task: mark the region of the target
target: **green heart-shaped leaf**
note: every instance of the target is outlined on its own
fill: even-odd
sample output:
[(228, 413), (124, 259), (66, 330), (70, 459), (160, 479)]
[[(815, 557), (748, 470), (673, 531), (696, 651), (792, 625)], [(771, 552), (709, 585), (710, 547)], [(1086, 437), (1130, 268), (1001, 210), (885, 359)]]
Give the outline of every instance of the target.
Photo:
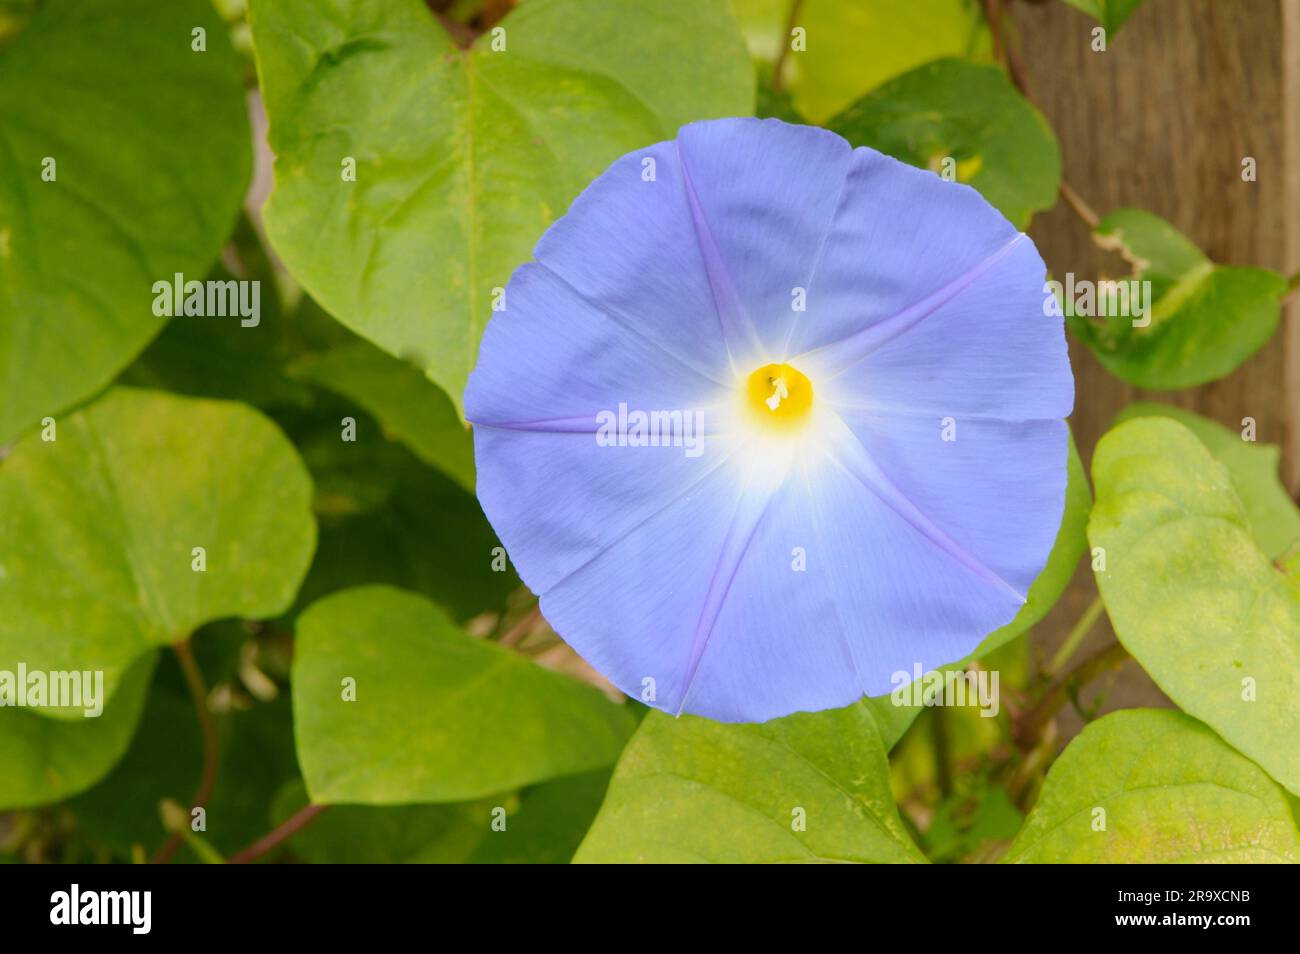
[[(550, 780), (517, 793), (507, 793), (471, 802), (390, 806), (336, 805), (288, 842), (293, 855), (313, 863), (539, 863), (562, 864), (569, 862), (599, 808), (609, 777), (608, 770)], [(308, 803), (301, 783), (286, 787), (277, 798), (273, 820), (277, 825)]]
[(1004, 860), (1019, 863), (1300, 862), (1300, 837), (1284, 791), (1251, 762), (1194, 719), (1170, 710), (1128, 710), (1112, 713), (1089, 725), (1063, 752), (1049, 772), (1037, 802)]
[(884, 84), (831, 119), (826, 127), (845, 137), (853, 146), (869, 146), (910, 163), (972, 186), (1019, 228), (1025, 228), (1034, 214), (1055, 205), (1061, 177), (1061, 153), (1055, 137), (1043, 116), (1017, 92), (1000, 68), (953, 59), (928, 62)]
[(675, 719), (657, 710), (646, 716), (620, 760), (601, 811), (574, 859), (578, 862), (717, 862), (728, 863), (805, 861), (918, 862), (925, 860), (905, 831), (891, 795), (888, 764), (875, 717), (867, 705), (860, 703), (842, 709), (796, 714), (762, 724), (725, 724), (689, 715)]
[(1105, 568), (1096, 572), (1097, 583), (1118, 638), (1166, 694), (1185, 711), (1204, 722), (1294, 793), (1300, 791), (1300, 710), (1295, 701), (1300, 695), (1300, 579), (1290, 579), (1272, 564), (1253, 539), (1245, 510), (1233, 488), (1232, 475), (1189, 430), (1172, 420), (1152, 417), (1132, 420), (1107, 433), (1098, 444), (1092, 465), (1096, 499), (1088, 529), (1090, 543), (1105, 550)]
[[(275, 187), (264, 214), (269, 237), (286, 263), (318, 301), (345, 324), (390, 352), (418, 365), (458, 403), (495, 297), (546, 227), (599, 172), (625, 152), (672, 136), (690, 120), (749, 113), (753, 106), (753, 71), (725, 4), (695, 0), (661, 0), (653, 4), (608, 3), (603, 0), (529, 0), (466, 50), (458, 49), (421, 0), (334, 0), (325, 4), (252, 0), (250, 18), (276, 162)], [(347, 160), (355, 160), (355, 182), (343, 178)]]
[(313, 801), (321, 803), (388, 804), (462, 801), (612, 764), (635, 725), (628, 707), (609, 701), (595, 688), (542, 668), (515, 652), (468, 636), (425, 598), (381, 585), (355, 588), (318, 600), (298, 618), (293, 674), (295, 725), (300, 766)]
[(1274, 445), (1260, 444), (1245, 440), (1240, 434), (1204, 417), (1177, 407), (1151, 402), (1139, 402), (1126, 407), (1116, 418), (1115, 425), (1139, 417), (1162, 416), (1176, 421), (1189, 429), (1230, 472), (1233, 485), (1244, 506), (1251, 530), (1258, 545), (1268, 558), (1277, 558), (1300, 540), (1300, 511), (1279, 479), (1280, 449)]
[[(153, 284), (182, 273), (187, 280), (202, 280), (234, 225), (249, 175), (251, 150), (240, 63), (227, 38), (227, 28), (207, 0), (67, 0), (39, 5), (21, 33), (0, 49), (0, 400), (0, 446), (103, 387), (158, 333), (166, 319), (153, 314)], [(198, 29), (205, 30), (205, 53), (191, 49)]]
[(979, 4), (958, 0), (852, 0), (802, 0), (790, 28), (799, 32), (797, 36), (786, 32), (791, 6), (790, 0), (731, 0), (748, 44), (756, 59), (774, 63), (785, 46), (782, 81), (791, 92), (795, 109), (812, 123), (822, 123), (877, 86), (924, 63), (944, 57), (962, 56), (987, 60), (991, 54), (990, 39)]
[(116, 695), (97, 717), (62, 719), (44, 717), (43, 710), (0, 707), (0, 795), (0, 811), (56, 802), (89, 787), (104, 777), (127, 751), (140, 719), (155, 663), (155, 654), (151, 653), (137, 660), (123, 675)]
[(874, 697), (865, 697), (861, 700), (862, 704), (868, 707), (875, 719), (883, 747), (888, 752), (900, 741), (922, 711), (923, 706), (910, 704), (898, 705), (891, 694)]
[(1117, 251), (1133, 266), (1133, 277), (1116, 280), (1114, 286), (1063, 284), (1063, 306), (1067, 324), (1085, 341), (1108, 370), (1138, 387), (1162, 390), (1192, 387), (1227, 375), (1258, 350), (1272, 336), (1280, 316), (1280, 300), (1288, 285), (1282, 275), (1267, 269), (1216, 265), (1169, 223), (1147, 212), (1124, 208), (1105, 217), (1094, 230), (1094, 239), (1105, 249)]
[(203, 623), (224, 617), (269, 618), (288, 609), (310, 561), (317, 531), (310, 510), (311, 482), (292, 446), (268, 419), (245, 405), (116, 388), (90, 406), (57, 421), (52, 441), (42, 440), (47, 431), (27, 436), (0, 466), (0, 669), (24, 661), (30, 670), (103, 670), (109, 698), (128, 665), (152, 648), (186, 638)]
[(409, 447), (422, 461), (446, 474), (472, 494), (475, 486), (475, 474), (472, 437), (448, 397), (415, 368), (364, 342), (359, 342), (301, 359), (289, 369), (294, 379), (315, 384), (355, 402), (378, 420), (388, 435)]
[(1109, 36), (1113, 35), (1136, 10), (1144, 0), (1064, 0), (1070, 5), (1091, 16), (1100, 23)]
[[(404, 449), (373, 436), (379, 428), (367, 418), (359, 422), (357, 443), (339, 443), (337, 427), (320, 439), (356, 462), (355, 479), (359, 485), (382, 490), (381, 476), (392, 482), (381, 503), (372, 510), (323, 520), (316, 558), (298, 596), (298, 606), (304, 607), (321, 597), (356, 585), (381, 583), (426, 595), (457, 621), (466, 622), (485, 613), (500, 613), (521, 584), (475, 498), (441, 474), (425, 466)], [(317, 484), (325, 490), (332, 478), (309, 453), (307, 461), (317, 467)], [(327, 458), (323, 463), (331, 465), (340, 463)], [(334, 488), (336, 498), (341, 496), (341, 488)]]

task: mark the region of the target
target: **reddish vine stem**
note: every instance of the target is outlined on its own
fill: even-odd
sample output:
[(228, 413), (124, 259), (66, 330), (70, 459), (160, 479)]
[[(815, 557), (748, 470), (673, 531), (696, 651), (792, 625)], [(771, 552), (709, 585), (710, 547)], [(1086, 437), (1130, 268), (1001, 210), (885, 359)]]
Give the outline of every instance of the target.
[[(172, 644), (190, 693), (201, 730), (203, 746), (203, 766), (200, 782), (192, 801), (192, 808), (205, 807), (215, 787), (219, 764), (219, 743), (216, 725), (207, 706), (208, 689), (187, 638)], [(183, 842), (181, 833), (173, 832), (150, 861), (155, 864), (165, 864), (171, 861)]]
[(256, 842), (230, 856), (227, 863), (232, 864), (245, 864), (256, 860), (280, 845), (309, 825), (326, 810), (329, 806), (309, 803)]
[(1030, 87), (1028, 75), (1023, 59), (1015, 45), (1007, 40), (1003, 30), (1004, 19), (1001, 0), (982, 0), (983, 12), (990, 29), (995, 57), (1005, 64), (1013, 83), (1025, 98), (1036, 106), (1038, 105)]
[(480, 34), (473, 28), (454, 20), (442, 14), (437, 14), (437, 18), (442, 26), (451, 37), (459, 49), (466, 50), (472, 45)]

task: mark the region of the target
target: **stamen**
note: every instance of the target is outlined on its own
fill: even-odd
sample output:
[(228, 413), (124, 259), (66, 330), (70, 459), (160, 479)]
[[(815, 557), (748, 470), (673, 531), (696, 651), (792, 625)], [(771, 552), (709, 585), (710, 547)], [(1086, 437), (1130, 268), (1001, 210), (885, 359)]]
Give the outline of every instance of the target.
[(768, 364), (756, 369), (749, 375), (742, 393), (745, 412), (754, 423), (769, 431), (794, 431), (802, 428), (810, 415), (813, 398), (812, 382), (802, 372), (788, 364)]
[(788, 396), (789, 392), (783, 375), (770, 379), (773, 386), (773, 393), (765, 402), (770, 409), (774, 411), (778, 408), (780, 402)]

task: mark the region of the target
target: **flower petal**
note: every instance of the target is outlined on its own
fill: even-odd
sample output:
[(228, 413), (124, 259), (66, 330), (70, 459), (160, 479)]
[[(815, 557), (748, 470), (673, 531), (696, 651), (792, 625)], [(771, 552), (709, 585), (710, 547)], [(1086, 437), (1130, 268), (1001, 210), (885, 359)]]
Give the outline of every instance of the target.
[(731, 375), (730, 361), (707, 270), (693, 222), (675, 142), (664, 142), (616, 159), (574, 202), (566, 215), (555, 222), (540, 239), (533, 256), (578, 293), (626, 326), (703, 373), (723, 380)]
[[(525, 583), (539, 594), (697, 483), (726, 454), (726, 440), (706, 436), (722, 417), (709, 411), (728, 396), (716, 383), (690, 368), (652, 341), (591, 305), (542, 265), (527, 264), (516, 271), (506, 289), (506, 310), (495, 315), (485, 334), (479, 360), (466, 392), (466, 415), (474, 425), (478, 497)], [(603, 446), (596, 440), (601, 413), (617, 414), (621, 404), (632, 410), (671, 410), (701, 414), (700, 452), (692, 457), (683, 446), (643, 447)]]
[[(1062, 515), (1067, 434), (1063, 421), (1020, 425), (977, 425), (940, 452), (936, 429), (923, 434), (911, 427), (871, 442), (882, 451), (883, 465), (878, 465), (860, 444), (830, 432), (821, 457), (804, 457), (769, 508), (736, 576), (691, 690), (686, 710), (728, 721), (761, 721), (795, 710), (842, 706), (864, 695), (882, 695), (913, 675), (958, 660), (973, 651), (983, 636), (1012, 620), (1047, 556)], [(884, 469), (899, 464), (895, 444), (902, 444), (913, 465), (927, 473), (908, 473), (904, 498)]]
[[(844, 433), (817, 453), (796, 456), (781, 485), (739, 479), (737, 460), (731, 460), (674, 503), (552, 588), (542, 599), (543, 612), (554, 628), (588, 661), (630, 696), (641, 697), (648, 678), (654, 681), (654, 706), (730, 721), (762, 721), (798, 710), (820, 710), (891, 691), (894, 673), (939, 667), (971, 652), (983, 636), (1012, 619), (1023, 601), (1011, 588), (990, 578), (1001, 573), (1026, 590), (1031, 578), (983, 548), (996, 534), (992, 518), (971, 530), (984, 495), (965, 508), (935, 508), (939, 519), (952, 520), (955, 538), (940, 530), (943, 542), (918, 530), (914, 517), (869, 485), (860, 459), (842, 463)], [(1037, 534), (1009, 528), (1010, 533), (1047, 555)], [(1005, 503), (996, 516), (1007, 518)]]
[(865, 695), (882, 695), (895, 687), (894, 673), (905, 673), (909, 681), (916, 664), (926, 671), (956, 660), (973, 650), (984, 634), (1011, 620), (1021, 603), (924, 536), (889, 504), (865, 488), (858, 474), (820, 454), (799, 461), (781, 493), (774, 498), (735, 578), (693, 685), (685, 710), (725, 721), (762, 721), (800, 710), (818, 710), (846, 705)]
[(878, 322), (901, 313), (944, 289), (958, 290), (964, 276), (971, 275), (1017, 237), (1018, 231), (974, 190), (907, 165), (862, 146), (854, 151), (842, 197), (815, 276), (809, 289), (807, 319), (797, 323), (788, 354), (797, 356), (847, 340)]
[[(1063, 510), (1072, 390), (1060, 319), (1043, 316), (1043, 265), (1031, 243), (974, 192), (817, 130), (757, 120), (724, 120), (685, 127), (677, 140), (624, 156), (596, 181), (537, 245), (537, 263), (520, 269), (507, 288), (508, 310), (492, 318), (467, 395), (484, 508), (555, 630), (622, 690), (661, 708), (732, 720), (758, 720), (835, 706), (892, 688), (894, 675), (956, 662), (1014, 616), (1048, 557)], [(739, 410), (751, 364), (786, 358), (813, 381), (812, 423), (795, 437), (760, 436)], [(705, 410), (704, 456), (690, 456), (680, 447), (607, 447), (595, 440), (596, 415), (622, 404), (646, 410)], [(807, 314), (791, 310), (793, 290), (807, 287)], [(944, 424), (955, 424), (957, 441), (943, 440)]]
[[(479, 501), (526, 585), (539, 596), (629, 536), (643, 533), (649, 520), (672, 510), (674, 502), (698, 495), (700, 487), (729, 455), (727, 438), (707, 438), (702, 456), (689, 458), (681, 447), (615, 447), (598, 445), (593, 432), (532, 431), (476, 425), (475, 438)], [(638, 576), (642, 569), (634, 567), (630, 572)]]
[(1065, 418), (1073, 408), (1073, 384), (1061, 316), (1043, 313), (1045, 267), (1032, 243), (1020, 235), (950, 285), (912, 307), (869, 325), (852, 336), (803, 357), (800, 366), (822, 384), (822, 396), (836, 406), (906, 414), (923, 412), (938, 417), (984, 416), (1009, 421)]
[[(909, 519), (918, 533), (969, 566), (991, 587), (1022, 601), (1046, 562), (1063, 517), (1068, 455), (1068, 427), (1062, 419), (1009, 422), (977, 418), (958, 418), (947, 422), (940, 417), (839, 411), (848, 434), (834, 442), (832, 451), (854, 472), (870, 471), (901, 495), (902, 501), (893, 501), (894, 510), (920, 515)], [(937, 586), (934, 600), (947, 600)]]
[(733, 349), (738, 367), (746, 371), (782, 355), (801, 311), (795, 311), (796, 290), (808, 288), (829, 233), (853, 153), (847, 142), (837, 135), (815, 127), (792, 126), (776, 120), (741, 119), (722, 122), (700, 122), (683, 127), (677, 138), (697, 231), (708, 258), (719, 258), (717, 269), (730, 279), (735, 299), (718, 302), (721, 310), (736, 309), (757, 340), (749, 339), (745, 349)]
[[(587, 301), (545, 266), (529, 262), (516, 270), (506, 288), (505, 310), (494, 315), (485, 332), (476, 369), (472, 373), (465, 395), (466, 418), (474, 423), (528, 430), (582, 430), (595, 434), (597, 413), (616, 409), (620, 402), (639, 408), (699, 408), (725, 399), (723, 386), (632, 326)], [(547, 422), (569, 422), (573, 424), (548, 428)]]
[(748, 494), (732, 459), (712, 470), (666, 508), (654, 513), (541, 595), (541, 610), (552, 627), (587, 661), (626, 693), (670, 712), (678, 712), (692, 675), (716, 634), (715, 611), (726, 604), (732, 573), (741, 565), (754, 527), (771, 500), (771, 485), (758, 484)]

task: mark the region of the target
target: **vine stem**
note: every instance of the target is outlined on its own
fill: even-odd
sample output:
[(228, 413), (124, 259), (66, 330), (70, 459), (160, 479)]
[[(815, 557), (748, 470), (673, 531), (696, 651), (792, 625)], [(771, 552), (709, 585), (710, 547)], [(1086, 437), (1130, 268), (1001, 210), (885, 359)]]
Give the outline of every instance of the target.
[(803, 0), (791, 0), (790, 6), (786, 20), (785, 29), (773, 68), (771, 87), (772, 93), (779, 93), (783, 88), (783, 75), (785, 63), (790, 47), (791, 35), (803, 4)]
[(1281, 299), (1281, 303), (1284, 307), (1295, 301), (1300, 292), (1300, 272), (1296, 272), (1288, 280), (1286, 291)]
[(1000, 0), (982, 0), (983, 13), (990, 30), (995, 58), (1004, 63), (1014, 84), (1026, 99), (1037, 105), (1029, 86), (1028, 74), (1018, 50), (1007, 39), (1003, 31), (1004, 18)]
[[(202, 735), (203, 751), (203, 766), (200, 782), (192, 801), (191, 809), (205, 807), (216, 784), (219, 762), (219, 743), (216, 725), (207, 703), (208, 689), (201, 671), (193, 654), (189, 639), (185, 638), (172, 645), (192, 699)], [(171, 861), (183, 842), (183, 836), (178, 833), (172, 833), (150, 861), (155, 864), (165, 864)]]
[(309, 825), (327, 809), (327, 805), (309, 803), (254, 843), (230, 856), (227, 863), (232, 864), (245, 864), (256, 860), (269, 852)]
[(1104, 605), (1100, 596), (1096, 596), (1067, 635), (1060, 647), (1050, 660), (1046, 669), (1047, 675), (1053, 675), (1062, 670), (1104, 611)]
[(1090, 656), (1056, 682), (1032, 709), (1028, 710), (1013, 726), (1013, 736), (1022, 749), (1032, 749), (1046, 725), (1074, 694), (1081, 687), (1130, 658), (1128, 651), (1119, 642), (1114, 642)]
[(1100, 217), (1063, 178), (1058, 189), (1061, 197), (1071, 209), (1090, 229), (1095, 230), (1100, 222)]

